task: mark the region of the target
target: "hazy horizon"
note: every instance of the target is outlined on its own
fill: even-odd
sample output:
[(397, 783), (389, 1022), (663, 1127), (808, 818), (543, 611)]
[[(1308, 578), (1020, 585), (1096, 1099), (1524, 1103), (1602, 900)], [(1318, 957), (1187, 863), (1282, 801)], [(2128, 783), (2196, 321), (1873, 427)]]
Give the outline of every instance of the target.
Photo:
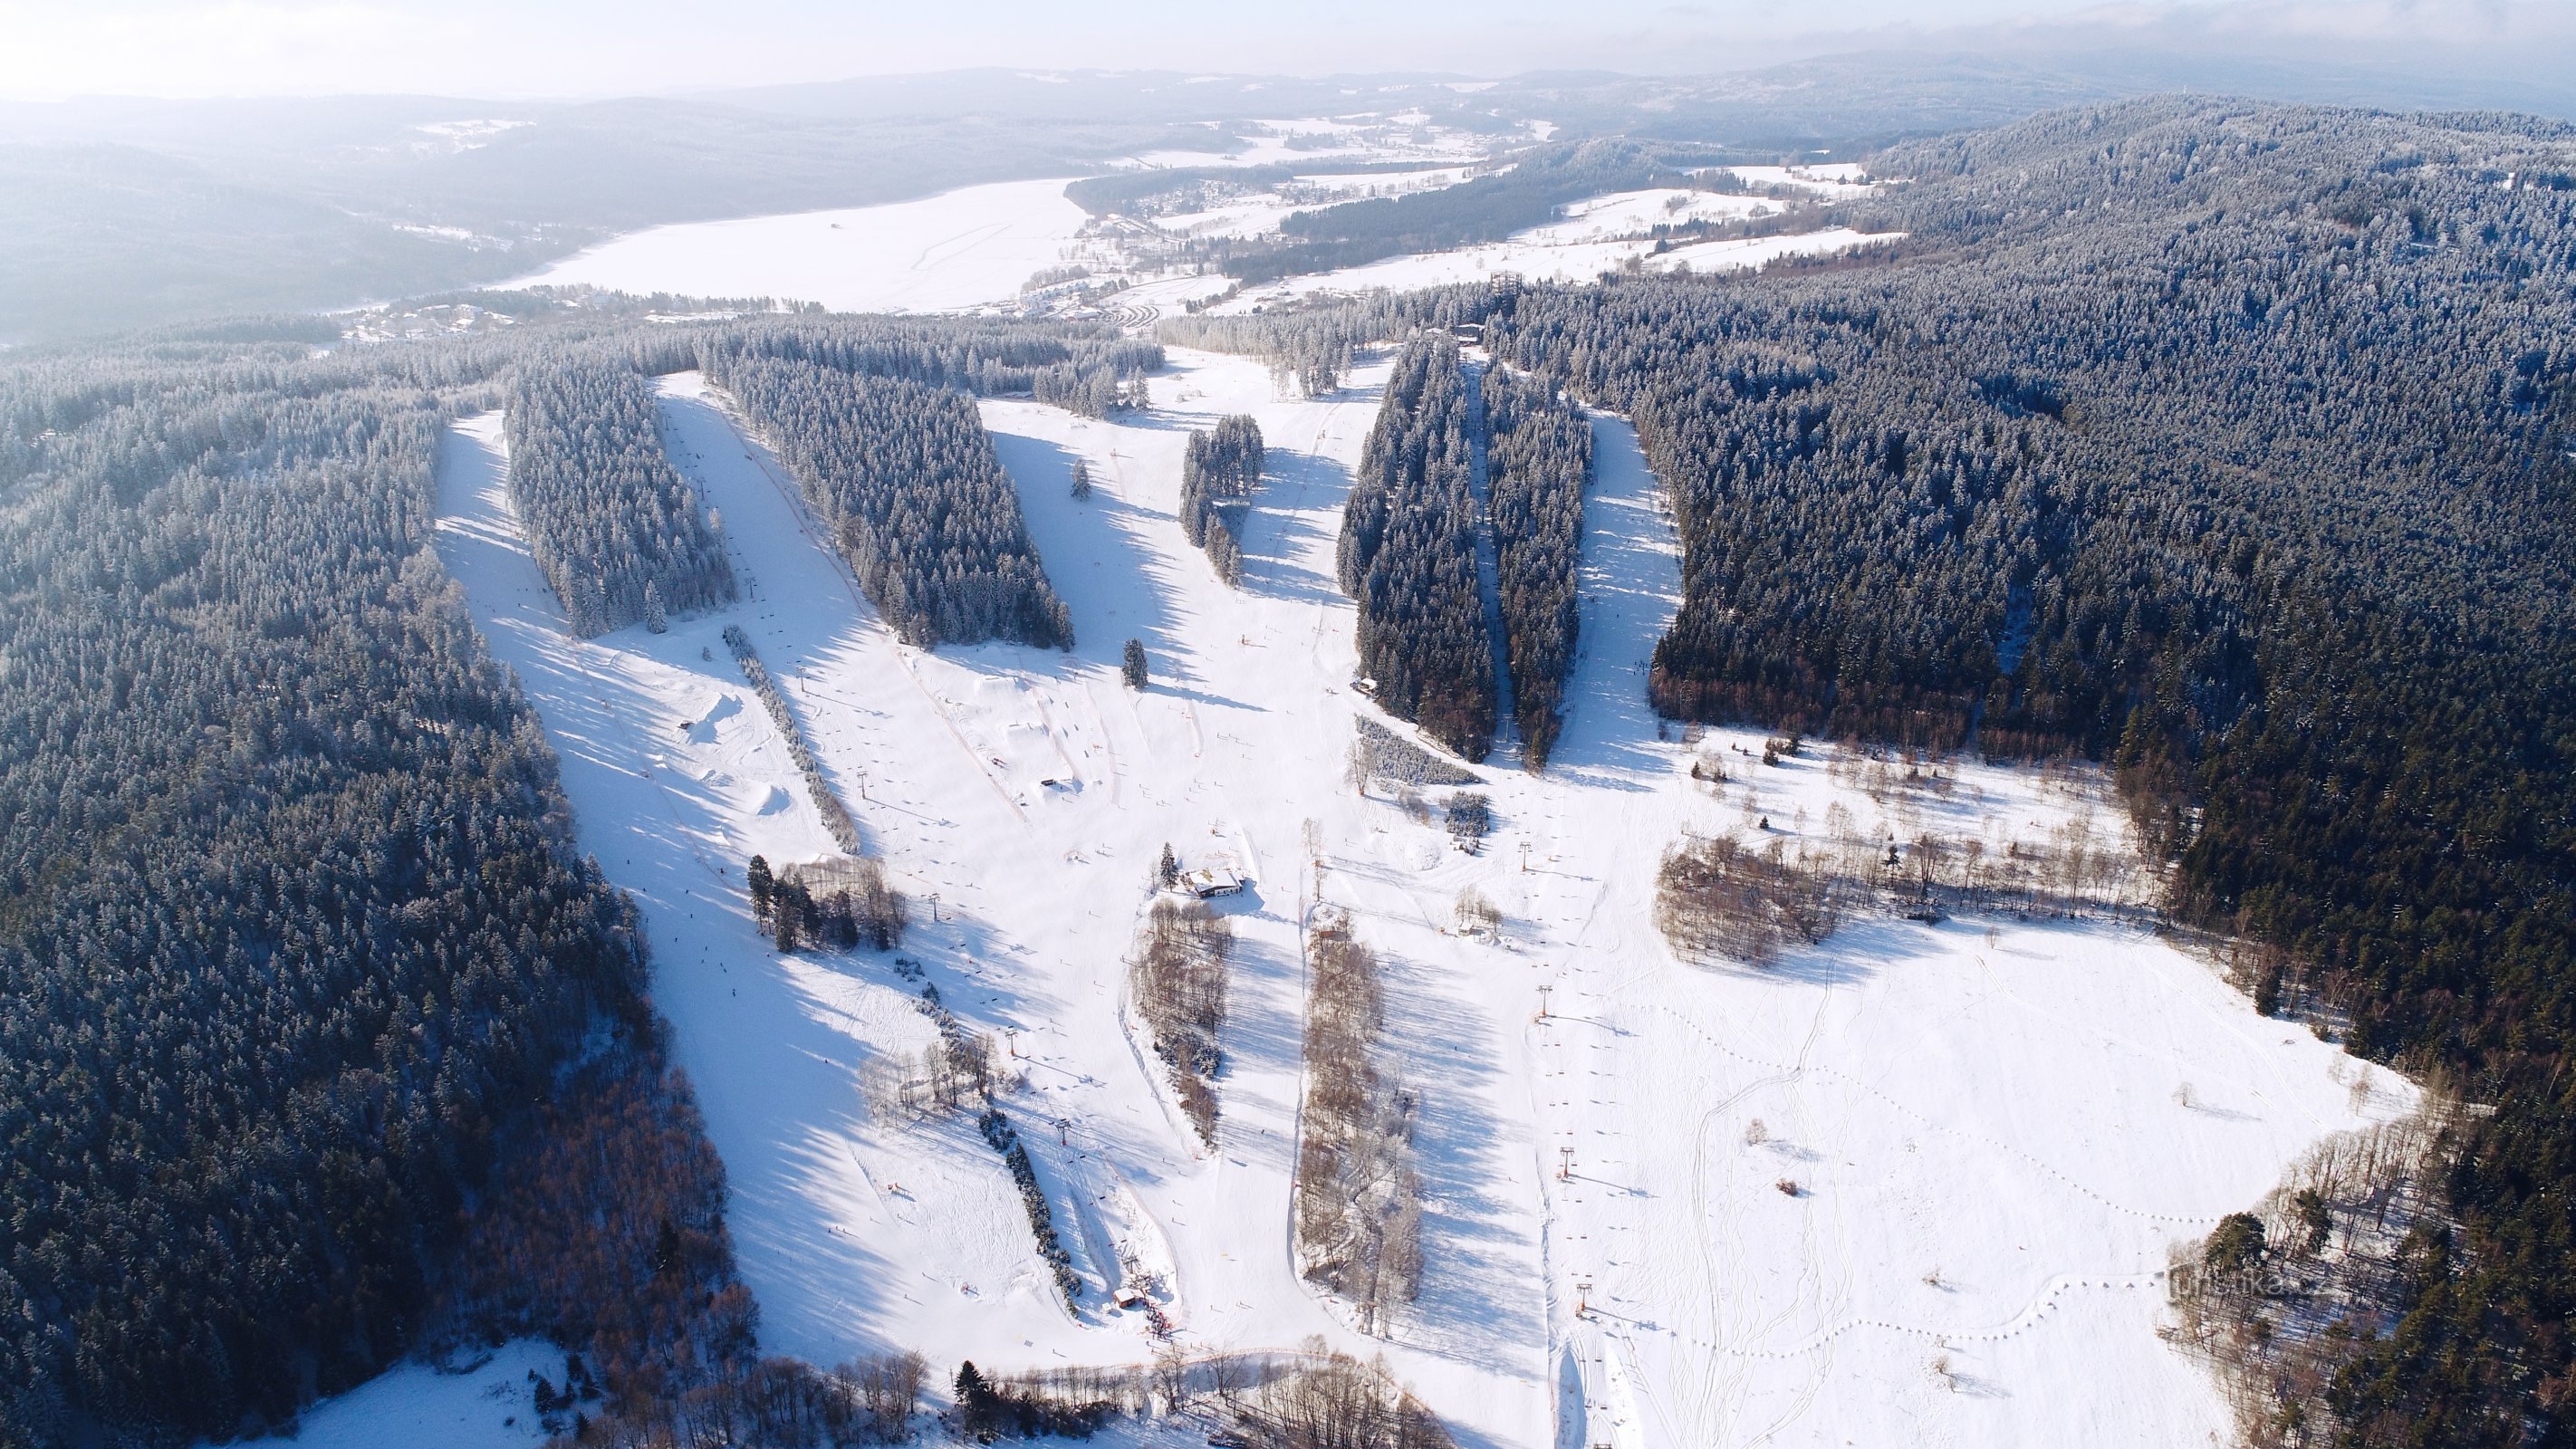
[(1827, 23), (1783, 21), (1777, 8), (1736, 0), (1708, 4), (1604, 3), (1575, 16), (1538, 0), (1452, 1), (1274, 16), (1216, 12), (1177, 0), (1146, 0), (1082, 14), (1021, 0), (978, 6), (969, 21), (916, 7), (822, 5), (815, 0), (749, 0), (717, 16), (671, 0), (621, 6), (590, 0), (511, 7), (484, 0), (437, 6), (421, 0), (118, 0), (82, 7), (0, 0), (0, 22), (14, 42), (0, 57), (0, 100), (182, 99), (412, 94), (507, 100), (585, 100), (915, 75), (985, 67), (1036, 71), (1171, 70), (1298, 77), (1438, 72), (1480, 79), (1571, 68), (1647, 76), (1721, 73), (1818, 56), (1875, 51), (1972, 53), (2043, 61), (2068, 54), (2315, 69), (2353, 67), (2548, 86), (2576, 51), (2576, 9), (2521, 0), (2210, 0), (2101, 4), (2078, 0), (1848, 0)]

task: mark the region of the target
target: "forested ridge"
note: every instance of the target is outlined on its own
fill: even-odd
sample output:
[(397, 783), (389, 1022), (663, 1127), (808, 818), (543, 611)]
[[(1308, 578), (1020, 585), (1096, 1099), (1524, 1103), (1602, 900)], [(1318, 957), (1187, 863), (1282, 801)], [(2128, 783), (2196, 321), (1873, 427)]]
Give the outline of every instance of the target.
[(442, 383), (472, 384), (473, 359), (367, 368), (187, 356), (175, 347), (131, 370), (79, 365), (17, 369), (6, 380), (13, 508), (0, 526), (0, 712), (9, 720), (0, 777), (0, 1212), (10, 1224), (0, 1304), (0, 1441), (45, 1445), (96, 1431), (218, 1433), (290, 1413), (305, 1394), (353, 1383), (404, 1351), (439, 1287), (434, 1269), (489, 1161), (498, 1124), (549, 1092), (570, 1043), (600, 1018), (619, 1024), (636, 1068), (654, 1076), (632, 910), (571, 847), (551, 755), (427, 549)]
[(2022, 757), (2069, 751), (2110, 760), (2150, 841), (2176, 854), (2176, 913), (2282, 948), (2266, 986), (2282, 1008), (2347, 1021), (2354, 1049), (2451, 1080), (2495, 1112), (2462, 1119), (2458, 1164), (2436, 1188), (2452, 1225), (2409, 1240), (2402, 1298), (2323, 1339), (2337, 1367), (2324, 1381), (2265, 1384), (2270, 1443), (2501, 1445), (2568, 1442), (2576, 1281), (2576, 979), (2576, 543), (2568, 531), (2576, 370), (2576, 133), (2555, 124), (2488, 115), (2419, 117), (2166, 99), (2061, 114), (1875, 157), (1874, 173), (1912, 178), (1855, 225), (1910, 233), (1884, 256), (1791, 265), (1735, 282), (1631, 280), (1498, 301), (1491, 335), (1500, 354), (1633, 416), (1683, 529), (1685, 601), (1653, 664), (1652, 695), (1663, 712)]
[(1338, 582), (1358, 602), (1357, 647), (1361, 672), (1375, 681), (1376, 698), (1387, 708), (1473, 762), (1490, 750), (1497, 710), (1492, 651), (1477, 582), (1470, 406), (1456, 342), (1445, 334), (1426, 333), (1407, 343), (1392, 370), (1345, 509), (1337, 547)]
[(1036, 400), (1097, 417), (1123, 404), (1126, 386), (1164, 364), (1160, 343), (1126, 336), (1106, 324), (1041, 323), (975, 318), (922, 322), (896, 318), (862, 317), (818, 319), (773, 317), (709, 330), (691, 341), (700, 365), (721, 369), (729, 358), (764, 357), (802, 361), (857, 375), (903, 378), (989, 396), (1029, 392)]
[(731, 602), (736, 592), (722, 543), (694, 494), (663, 455), (658, 412), (649, 383), (631, 368), (537, 358), (518, 371), (506, 396), (511, 503), (532, 550), (579, 633), (589, 637), (641, 621), (660, 632), (668, 616)]

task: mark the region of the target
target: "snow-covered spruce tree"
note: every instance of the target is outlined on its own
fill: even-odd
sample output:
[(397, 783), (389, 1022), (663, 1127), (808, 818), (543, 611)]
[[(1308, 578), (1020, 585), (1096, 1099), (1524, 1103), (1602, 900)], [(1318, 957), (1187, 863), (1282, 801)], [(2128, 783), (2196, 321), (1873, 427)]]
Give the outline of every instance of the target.
[(1361, 671), (1375, 680), (1379, 703), (1472, 761), (1489, 752), (1497, 716), (1492, 651), (1478, 588), (1469, 410), (1457, 345), (1447, 334), (1425, 334), (1406, 345), (1389, 381), (1344, 514), (1337, 559), (1340, 586), (1359, 602), (1358, 645)]
[(1090, 471), (1086, 460), (1077, 458), (1072, 464), (1071, 475), (1070, 496), (1077, 501), (1087, 501), (1092, 497), (1094, 489)]
[(533, 554), (563, 603), (575, 632), (588, 638), (640, 621), (660, 632), (668, 610), (683, 613), (732, 601), (736, 591), (720, 538), (700, 508), (699, 499), (665, 458), (651, 385), (633, 370), (611, 363), (538, 358), (519, 367), (506, 394), (510, 497)]
[(774, 879), (771, 868), (763, 855), (754, 854), (749, 861), (746, 873), (746, 879), (756, 924), (765, 930), (770, 919), (773, 902)]
[(1146, 688), (1148, 681), (1148, 660), (1140, 639), (1130, 638), (1125, 643), (1122, 650), (1122, 676), (1127, 688), (1140, 691)]

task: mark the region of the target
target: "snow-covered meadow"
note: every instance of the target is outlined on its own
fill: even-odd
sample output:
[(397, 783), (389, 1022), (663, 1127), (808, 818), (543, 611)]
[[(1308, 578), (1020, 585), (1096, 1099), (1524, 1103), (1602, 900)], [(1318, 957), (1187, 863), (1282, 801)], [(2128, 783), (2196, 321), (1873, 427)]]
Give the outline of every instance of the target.
[[(1682, 964), (1649, 923), (1657, 858), (1683, 832), (1817, 831), (1835, 810), (1866, 828), (2036, 841), (2085, 825), (2107, 845), (2123, 827), (2098, 778), (1944, 762), (1937, 788), (1806, 751), (1763, 767), (1760, 735), (1662, 729), (1643, 700), (1644, 666), (1679, 592), (1672, 527), (1629, 428), (1602, 417), (1585, 527), (1582, 634), (1563, 737), (1546, 776), (1484, 768), (1498, 827), (1480, 855), (1345, 776), (1355, 719), (1353, 611), (1331, 581), (1338, 513), (1375, 408), (1382, 361), (1326, 400), (1283, 400), (1257, 363), (1182, 351), (1153, 383), (1154, 410), (1103, 422), (1012, 399), (982, 407), (1081, 643), (1071, 654), (996, 645), (926, 654), (897, 643), (816, 536), (784, 471), (693, 374), (663, 380), (671, 457), (724, 519), (743, 602), (669, 629), (571, 640), (508, 512), (496, 415), (459, 424), (441, 466), (441, 550), (496, 655), (519, 672), (561, 756), (583, 843), (640, 903), (657, 962), (654, 990), (733, 1182), (733, 1229), (770, 1349), (826, 1362), (882, 1346), (1003, 1367), (1141, 1363), (1152, 1350), (1144, 1313), (1110, 1307), (1113, 1284), (1146, 1292), (1193, 1352), (1294, 1346), (1310, 1335), (1389, 1362), (1473, 1445), (2198, 1444), (2227, 1422), (2203, 1372), (2155, 1337), (2166, 1248), (2254, 1201), (2310, 1142), (2405, 1111), (2412, 1089), (2250, 1009), (2206, 964), (2115, 920), (1864, 919), (1759, 971)], [(1299, 1084), (1301, 928), (1319, 902), (1339, 907), (1387, 961), (1388, 1039), (1424, 1100), (1415, 1136), (1425, 1195), (1426, 1286), (1384, 1342), (1364, 1337), (1292, 1272), (1288, 1215)], [(1231, 856), (1254, 884), (1224, 904), (1238, 935), (1216, 1150), (1191, 1133), (1121, 998), (1163, 844), (1189, 862)], [(834, 782), (917, 913), (899, 954), (776, 953), (752, 928), (742, 865), (818, 857), (831, 845), (776, 731), (718, 637), (740, 624), (781, 681)], [(927, 1044), (920, 985), (1007, 1046), (1006, 1094), (1088, 1291), (1069, 1313), (1036, 1254), (1010, 1178), (964, 1116), (915, 1120), (871, 1108), (862, 1090), (870, 1058)], [(1183, 540), (1173, 515), (1186, 436), (1234, 411), (1256, 415), (1271, 448), (1235, 591)], [(1455, 902), (1471, 886), (1502, 907), (1497, 937), (1454, 930)], [(1136, 637), (1153, 663), (1147, 691), (1122, 687), (1119, 646)], [(1087, 503), (1067, 493), (1077, 458), (1097, 481)], [(1726, 765), (1729, 784), (1693, 780), (1699, 760)]]
[(1434, 252), (1407, 254), (1353, 267), (1296, 276), (1245, 291), (1209, 309), (1220, 314), (1245, 312), (1296, 298), (1332, 293), (1353, 294), (1378, 290), (1403, 291), (1466, 283), (1482, 283), (1506, 272), (1530, 281), (1586, 282), (1631, 265), (1658, 272), (1681, 271), (1712, 273), (1758, 267), (1778, 257), (1838, 252), (1893, 239), (1891, 234), (1863, 234), (1839, 226), (1808, 233), (1685, 243), (1658, 254), (1651, 241), (1637, 238), (1607, 241), (1514, 240)]

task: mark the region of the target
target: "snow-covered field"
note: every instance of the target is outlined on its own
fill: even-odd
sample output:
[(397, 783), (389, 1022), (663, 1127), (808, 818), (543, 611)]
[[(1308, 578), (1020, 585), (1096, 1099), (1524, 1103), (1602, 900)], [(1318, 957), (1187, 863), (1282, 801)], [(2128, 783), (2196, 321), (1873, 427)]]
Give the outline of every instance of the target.
[[(1862, 828), (2039, 841), (2084, 819), (2105, 843), (2122, 827), (2098, 780), (1950, 764), (1942, 788), (1878, 779), (1806, 753), (1765, 769), (1758, 735), (1666, 739), (1643, 699), (1644, 664), (1679, 592), (1672, 529), (1630, 430), (1603, 417), (1585, 533), (1582, 640), (1564, 736), (1546, 777), (1488, 769), (1498, 832), (1479, 856), (1343, 778), (1355, 715), (1353, 611), (1331, 582), (1337, 520), (1385, 365), (1325, 401), (1280, 401), (1258, 363), (1180, 351), (1146, 414), (1096, 422), (1020, 400), (982, 406), (1082, 644), (1070, 654), (997, 645), (924, 654), (896, 643), (808, 527), (791, 483), (693, 374), (663, 381), (671, 455), (724, 519), (745, 601), (670, 629), (571, 641), (508, 513), (495, 415), (460, 423), (442, 460), (440, 545), (496, 655), (519, 672), (561, 756), (583, 843), (641, 904), (656, 958), (655, 991), (733, 1181), (733, 1228), (770, 1349), (824, 1362), (887, 1345), (1007, 1367), (1143, 1361), (1143, 1315), (1103, 1306), (1124, 1262), (1151, 1272), (1189, 1350), (1291, 1347), (1310, 1334), (1388, 1361), (1474, 1445), (2200, 1444), (2226, 1424), (2212, 1386), (2154, 1335), (2166, 1246), (2251, 1203), (2317, 1137), (2404, 1111), (2411, 1089), (2251, 1010), (2200, 962), (2111, 921), (1864, 920), (1761, 971), (1682, 965), (1648, 923), (1656, 858), (1683, 831), (1817, 830), (1837, 804)], [(1301, 1033), (1300, 925), (1318, 901), (1341, 907), (1388, 961), (1389, 1031), (1426, 1098), (1415, 1140), (1426, 1191), (1426, 1288), (1385, 1343), (1363, 1338), (1291, 1271), (1288, 1214)], [(1231, 854), (1255, 882), (1226, 904), (1238, 934), (1218, 1149), (1199, 1146), (1121, 1007), (1128, 954), (1166, 841), (1185, 862)], [(774, 953), (750, 925), (743, 861), (813, 858), (829, 847), (783, 744), (717, 638), (728, 621), (747, 629), (918, 919), (897, 956)], [(915, 969), (969, 1025), (1004, 1037), (1017, 1080), (1006, 1093), (1088, 1290), (1075, 1314), (1053, 1292), (1004, 1168), (964, 1118), (913, 1123), (872, 1113), (860, 1090), (870, 1056), (928, 1043)], [(1188, 430), (1251, 411), (1271, 445), (1239, 592), (1221, 585), (1172, 517)], [(1503, 908), (1499, 942), (1447, 929), (1469, 885)], [(1148, 691), (1123, 689), (1116, 661), (1131, 636), (1153, 661)], [(1739, 779), (1716, 789), (1688, 777), (1703, 756)], [(1099, 483), (1087, 504), (1066, 492), (1076, 458)]]
[(1315, 117), (1247, 122), (1241, 139), (1229, 149), (1170, 149), (1134, 157), (1134, 165), (1147, 168), (1196, 167), (1245, 167), (1330, 160), (1348, 161), (1413, 159), (1427, 163), (1472, 161), (1482, 156), (1491, 142), (1477, 133), (1431, 125), (1426, 113), (1417, 111), (1392, 115), (1356, 115), (1334, 118)]
[(970, 186), (921, 200), (875, 206), (665, 226), (624, 235), (555, 263), (513, 285), (584, 284), (630, 292), (816, 301), (837, 311), (954, 312), (1009, 300), (1033, 273), (1059, 264), (1088, 217), (1063, 195), (1066, 179)]
[(1518, 232), (1513, 240), (1557, 245), (1634, 237), (1650, 232), (1655, 227), (1703, 221), (1728, 221), (1775, 211), (1774, 204), (1757, 198), (1669, 188), (1658, 188), (1609, 194), (1569, 205), (1560, 221)]
[(1496, 273), (1513, 273), (1531, 281), (1588, 282), (1633, 262), (1654, 271), (1718, 272), (1759, 266), (1781, 256), (1837, 252), (1891, 239), (1894, 234), (1865, 234), (1837, 226), (1811, 233), (1690, 243), (1659, 254), (1644, 240), (1568, 243), (1516, 240), (1437, 252), (1409, 254), (1349, 268), (1294, 277), (1246, 291), (1210, 310), (1222, 313), (1243, 312), (1288, 299), (1324, 293), (1358, 293), (1381, 289), (1402, 291), (1487, 280)]

